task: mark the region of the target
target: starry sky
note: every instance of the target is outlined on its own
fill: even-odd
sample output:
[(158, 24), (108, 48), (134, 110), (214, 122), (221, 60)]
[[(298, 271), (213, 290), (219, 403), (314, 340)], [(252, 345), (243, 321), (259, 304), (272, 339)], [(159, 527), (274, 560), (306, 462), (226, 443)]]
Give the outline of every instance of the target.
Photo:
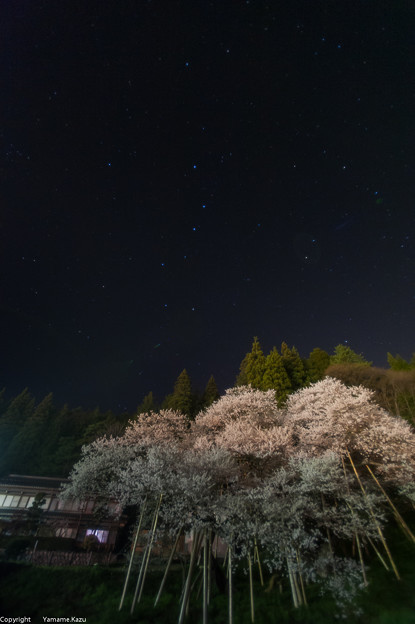
[(151, 389), (160, 398), (172, 390), (175, 379), (185, 367), (200, 391), (213, 373), (220, 389), (232, 386), (242, 359), (257, 335), (266, 353), (284, 340), (306, 356), (317, 346), (330, 352), (342, 342), (384, 367), (388, 350), (408, 358), (414, 350), (415, 272), (415, 113), (415, 3), (402, 0), (289, 0), (105, 0), (86, 2), (58, 2), (50, 0), (4, 1), (1, 8), (0, 197), (0, 278), (1, 384), (11, 396), (27, 386), (39, 399), (52, 390), (58, 403), (132, 411)]

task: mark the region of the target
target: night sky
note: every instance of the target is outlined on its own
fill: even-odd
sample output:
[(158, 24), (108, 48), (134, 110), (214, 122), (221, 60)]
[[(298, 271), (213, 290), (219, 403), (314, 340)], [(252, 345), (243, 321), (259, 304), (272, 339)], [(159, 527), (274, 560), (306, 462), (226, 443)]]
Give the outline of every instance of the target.
[(1, 8), (0, 299), (1, 356), (0, 383), (11, 397), (27, 386), (39, 399), (52, 390), (56, 403), (133, 410), (150, 390), (162, 399), (184, 367), (200, 391), (213, 373), (220, 390), (233, 385), (241, 361), (257, 335), (265, 352), (285, 341), (305, 357), (317, 346), (330, 352), (342, 342), (384, 367), (388, 350), (410, 358), (414, 345), (415, 277), (415, 5), (412, 1), (230, 0), (130, 0), (66, 2), (32, 0), (4, 1)]

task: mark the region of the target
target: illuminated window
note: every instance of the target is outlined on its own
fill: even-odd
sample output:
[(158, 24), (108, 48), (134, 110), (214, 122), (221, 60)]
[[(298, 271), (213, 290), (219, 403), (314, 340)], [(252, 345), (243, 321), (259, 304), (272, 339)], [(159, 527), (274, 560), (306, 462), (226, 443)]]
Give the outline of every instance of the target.
[(92, 535), (96, 537), (100, 543), (106, 543), (108, 539), (109, 531), (107, 530), (91, 529), (87, 529), (86, 534), (86, 536)]

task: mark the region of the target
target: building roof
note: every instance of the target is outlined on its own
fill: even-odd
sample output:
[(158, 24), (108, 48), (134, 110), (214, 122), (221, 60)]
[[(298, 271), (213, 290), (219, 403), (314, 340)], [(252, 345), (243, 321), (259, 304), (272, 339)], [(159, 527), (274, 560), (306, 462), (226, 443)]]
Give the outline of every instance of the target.
[(62, 486), (68, 482), (68, 479), (38, 476), (20, 475), (12, 474), (5, 477), (0, 477), (0, 487), (11, 487), (32, 488), (36, 488), (40, 490), (45, 489), (49, 490), (54, 489), (59, 490)]

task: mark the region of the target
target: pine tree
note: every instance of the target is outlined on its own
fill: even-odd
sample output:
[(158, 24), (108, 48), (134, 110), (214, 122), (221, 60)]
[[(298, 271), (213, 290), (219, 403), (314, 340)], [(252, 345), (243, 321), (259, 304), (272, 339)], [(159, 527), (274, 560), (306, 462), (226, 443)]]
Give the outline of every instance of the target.
[(33, 414), (35, 403), (34, 397), (29, 392), (26, 387), (19, 395), (12, 400), (9, 406), (0, 419), (0, 474), (6, 472), (10, 472), (7, 462), (6, 457), (10, 445), (15, 437), (22, 428), (27, 419)]
[(148, 413), (152, 411), (156, 411), (157, 409), (152, 390), (144, 397), (144, 398), (141, 404), (138, 405), (137, 410), (137, 414), (144, 413)]
[(251, 352), (247, 353), (240, 366), (240, 372), (236, 381), (236, 385), (250, 385), (255, 388), (261, 388), (263, 377), (265, 370), (265, 357), (263, 353), (257, 337), (254, 337)]
[[(48, 428), (47, 439), (42, 446), (42, 468), (41, 473), (49, 476), (66, 477), (70, 470), (70, 463), (66, 469), (62, 469), (60, 458), (60, 452), (62, 445), (66, 447), (66, 441), (72, 433), (72, 414), (69, 407), (66, 403), (54, 416)], [(77, 447), (77, 453), (73, 454), (71, 460), (73, 465), (79, 457), (80, 447)]]
[(239, 372), (236, 379), (235, 384), (235, 386), (243, 386), (248, 385), (248, 380), (246, 370), (248, 359), (251, 354), (247, 353), (241, 363), (239, 368)]
[(310, 353), (309, 357), (306, 361), (306, 368), (308, 380), (309, 382), (314, 383), (322, 379), (324, 376), (325, 371), (330, 364), (330, 358), (329, 354), (325, 351), (321, 349), (316, 347)]
[(330, 364), (358, 364), (367, 366), (371, 366), (372, 362), (367, 361), (362, 354), (359, 354), (354, 351), (348, 346), (340, 344), (335, 347), (334, 351), (334, 355), (330, 356)]
[(65, 436), (61, 436), (58, 440), (54, 452), (49, 459), (49, 466), (47, 474), (52, 476), (61, 477), (67, 477), (76, 461), (78, 461), (80, 456), (80, 446), (74, 436), (67, 435)]
[(269, 355), (266, 357), (265, 370), (262, 383), (262, 390), (274, 389), (276, 398), (279, 404), (283, 403), (291, 390), (291, 384), (283, 363), (283, 360), (276, 347), (273, 348)]
[(39, 403), (34, 412), (26, 421), (11, 443), (6, 455), (5, 459), (10, 471), (20, 471), (27, 474), (39, 474), (41, 471), (42, 453), (42, 449), (47, 439), (47, 431), (55, 411), (53, 403), (53, 396), (51, 392)]
[(204, 391), (203, 398), (203, 403), (204, 407), (209, 407), (214, 401), (218, 400), (220, 395), (213, 375), (212, 374), (208, 381)]
[(284, 341), (281, 346), (281, 354), (283, 363), (291, 384), (292, 388), (294, 391), (304, 386), (306, 382), (306, 377), (304, 365), (296, 347), (289, 348), (287, 344)]
[(185, 368), (180, 374), (175, 383), (173, 394), (169, 398), (169, 408), (179, 411), (189, 417), (191, 417), (193, 413), (193, 401), (191, 380)]
[(387, 356), (387, 360), (389, 365), (392, 370), (400, 371), (404, 371), (411, 370), (414, 366), (412, 362), (408, 362), (401, 356), (397, 353), (394, 358), (391, 353), (388, 352)]

